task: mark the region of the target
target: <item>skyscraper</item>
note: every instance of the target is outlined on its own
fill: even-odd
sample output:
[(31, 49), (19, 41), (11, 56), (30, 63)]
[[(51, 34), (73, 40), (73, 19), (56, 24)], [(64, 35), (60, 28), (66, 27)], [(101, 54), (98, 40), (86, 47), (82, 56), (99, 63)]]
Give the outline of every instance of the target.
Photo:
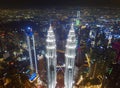
[(75, 60), (76, 52), (75, 54), (76, 48), (76, 37), (75, 39), (76, 35), (75, 37), (74, 25), (72, 23), (71, 28), (69, 32), (66, 46), (65, 57), (65, 77), (64, 75), (65, 88), (72, 88), (73, 86), (73, 82), (74, 68)]
[(80, 11), (77, 11), (77, 18), (80, 19)]
[(48, 84), (48, 88), (55, 88), (56, 84), (56, 45), (55, 36), (52, 28), (50, 25), (48, 32), (46, 43), (47, 43), (46, 47), (46, 51), (47, 65), (47, 70)]
[(25, 32), (27, 36), (27, 42), (29, 54), (30, 62), (30, 66), (31, 70), (34, 70), (32, 57), (31, 46), (30, 39), (33, 35), (32, 29), (33, 28), (29, 27), (25, 29)]

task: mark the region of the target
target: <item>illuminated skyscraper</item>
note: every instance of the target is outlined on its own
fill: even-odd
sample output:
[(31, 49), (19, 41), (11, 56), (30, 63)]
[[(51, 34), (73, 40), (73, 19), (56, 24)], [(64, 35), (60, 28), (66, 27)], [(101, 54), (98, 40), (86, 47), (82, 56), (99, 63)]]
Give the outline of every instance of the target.
[(29, 54), (30, 62), (30, 67), (32, 71), (33, 69), (33, 64), (32, 57), (31, 48), (30, 39), (33, 35), (32, 29), (33, 28), (29, 27), (25, 30), (25, 32), (27, 36), (27, 42)]
[(111, 47), (112, 35), (109, 35), (108, 38), (108, 43), (107, 48)]
[(94, 47), (95, 45), (96, 32), (94, 30), (90, 30), (89, 36), (91, 39), (91, 47)]
[(75, 60), (76, 52), (75, 54), (76, 48), (76, 38), (74, 30), (74, 26), (72, 23), (71, 28), (69, 32), (66, 46), (65, 57), (65, 77), (64, 75), (65, 88), (72, 88), (73, 86), (73, 82), (74, 68)]
[(48, 32), (46, 43), (47, 43), (46, 47), (46, 51), (47, 65), (47, 69), (48, 83), (48, 88), (55, 88), (56, 84), (56, 45), (55, 36), (52, 28), (50, 25)]
[(81, 19), (80, 15), (81, 17), (80, 12), (81, 11), (77, 11), (77, 14), (75, 20), (75, 26), (78, 26), (78, 28), (81, 24)]
[[(27, 42), (29, 54), (30, 62), (30, 66), (31, 70), (34, 70), (33, 63), (32, 54), (31, 49), (32, 51), (31, 47), (33, 47), (34, 54), (35, 66), (35, 72), (38, 73), (37, 62), (36, 53), (35, 44), (34, 35), (31, 27), (28, 27), (25, 31), (25, 32), (27, 36)], [(31, 44), (31, 40), (32, 42), (34, 44)], [(31, 39), (32, 37), (32, 41)]]
[(77, 11), (77, 18), (80, 19), (80, 11)]

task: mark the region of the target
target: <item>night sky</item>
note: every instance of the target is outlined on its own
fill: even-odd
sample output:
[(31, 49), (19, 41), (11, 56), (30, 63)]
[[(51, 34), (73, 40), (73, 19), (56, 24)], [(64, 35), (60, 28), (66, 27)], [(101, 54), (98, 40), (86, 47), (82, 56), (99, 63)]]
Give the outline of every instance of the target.
[(29, 7), (27, 8), (39, 7), (43, 6), (47, 7), (48, 6), (118, 6), (119, 8), (120, 4), (120, 0), (0, 0), (0, 7), (7, 8), (22, 8)]

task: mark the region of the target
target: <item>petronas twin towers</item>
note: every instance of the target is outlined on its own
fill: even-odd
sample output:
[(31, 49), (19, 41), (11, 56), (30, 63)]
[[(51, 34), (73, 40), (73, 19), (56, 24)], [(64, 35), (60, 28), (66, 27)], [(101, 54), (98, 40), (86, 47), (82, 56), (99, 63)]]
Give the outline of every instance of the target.
[[(50, 26), (49, 28), (47, 37), (46, 42), (47, 43), (46, 47), (46, 51), (47, 65), (47, 72), (48, 84), (48, 88), (56, 88), (57, 81), (57, 77), (56, 68), (57, 62), (56, 47), (56, 42), (54, 33), (52, 27)], [(72, 88), (73, 86), (73, 82), (74, 66), (75, 58), (76, 52), (75, 54), (76, 48), (76, 41), (74, 29), (74, 25), (72, 24), (69, 32), (67, 41), (66, 45), (65, 56), (65, 66), (64, 81), (64, 86), (65, 84), (64, 88)]]

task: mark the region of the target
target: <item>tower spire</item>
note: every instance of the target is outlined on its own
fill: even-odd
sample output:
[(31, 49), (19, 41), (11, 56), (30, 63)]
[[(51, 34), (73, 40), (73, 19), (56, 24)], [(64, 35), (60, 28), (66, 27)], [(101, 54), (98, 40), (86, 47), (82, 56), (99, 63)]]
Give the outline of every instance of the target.
[(74, 23), (72, 23), (71, 26), (71, 30), (74, 30)]

